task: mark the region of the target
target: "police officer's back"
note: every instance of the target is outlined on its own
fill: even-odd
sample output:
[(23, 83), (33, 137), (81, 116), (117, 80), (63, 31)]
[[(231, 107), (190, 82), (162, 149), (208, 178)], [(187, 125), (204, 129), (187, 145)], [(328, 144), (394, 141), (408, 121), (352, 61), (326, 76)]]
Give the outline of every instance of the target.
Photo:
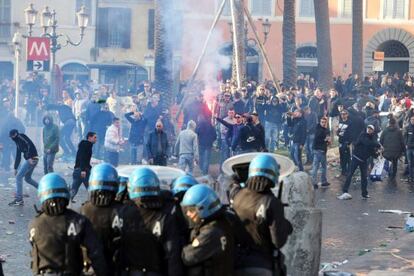
[(56, 173), (49, 173), (42, 178), (39, 184), (38, 190), (38, 194), (42, 208), (42, 212), (37, 215), (32, 221), (29, 226), (29, 236), (32, 247), (31, 255), (32, 259), (31, 267), (34, 275), (44, 274), (67, 275), (80, 275), (83, 267), (83, 262), (81, 246), (85, 247), (89, 253), (90, 258), (96, 275), (107, 275), (105, 262), (101, 246), (89, 220), (83, 216), (67, 208), (70, 196), (65, 180)]
[(139, 272), (151, 272), (155, 275), (182, 275), (182, 265), (180, 257), (180, 248), (179, 237), (176, 218), (170, 211), (174, 209), (160, 198), (160, 186), (159, 179), (153, 171), (147, 168), (137, 168), (129, 178), (128, 191), (131, 201), (127, 202), (123, 208), (124, 222), (124, 233), (123, 252), (125, 263), (124, 270)]
[(116, 169), (112, 165), (105, 163), (99, 164), (92, 168), (88, 188), (90, 199), (82, 205), (80, 212), (90, 220), (103, 246), (105, 258), (108, 268), (108, 273), (113, 275), (122, 261), (120, 258), (119, 251), (122, 235), (123, 218), (120, 212), (121, 204), (115, 201), (115, 197), (118, 190), (118, 177)]
[(234, 275), (234, 257), (235, 253), (234, 246), (234, 237), (231, 223), (227, 220), (224, 207), (221, 204), (219, 199), (215, 193), (208, 185), (203, 184), (199, 184), (190, 188), (185, 194), (181, 205), (185, 214), (195, 225), (191, 232), (190, 243), (183, 248), (182, 253), (182, 258), (186, 267), (187, 275), (192, 276), (200, 275), (209, 276)]
[(249, 167), (249, 177), (246, 183), (247, 188), (241, 189), (233, 189), (230, 195), (233, 207), (245, 227), (251, 238), (249, 247), (237, 262), (237, 275), (249, 275), (253, 269), (256, 273), (260, 272), (263, 275), (272, 275), (272, 271), (278, 275), (283, 275), (282, 271), (284, 266), (280, 250), (286, 242), (288, 237), (292, 231), (292, 227), (289, 221), (285, 219), (284, 214), (283, 206), (280, 200), (273, 195), (270, 189), (278, 183), (279, 171), (279, 166), (274, 158), (268, 155), (261, 154), (252, 160)]

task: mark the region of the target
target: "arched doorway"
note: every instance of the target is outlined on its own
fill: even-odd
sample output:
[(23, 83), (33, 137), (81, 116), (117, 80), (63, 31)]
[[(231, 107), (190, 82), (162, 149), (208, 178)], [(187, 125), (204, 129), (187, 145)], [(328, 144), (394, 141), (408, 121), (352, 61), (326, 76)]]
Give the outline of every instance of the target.
[(409, 52), (405, 45), (400, 42), (396, 40), (389, 40), (384, 42), (378, 46), (377, 51), (384, 51), (384, 72), (387, 72), (391, 74), (398, 73), (402, 76), (405, 73), (409, 71), (409, 61), (410, 57)]
[[(246, 48), (246, 80), (248, 81), (253, 80), (257, 82), (259, 81), (259, 68), (260, 62), (259, 55), (256, 49), (254, 44), (249, 42)], [(223, 80), (231, 79), (232, 75), (232, 66), (233, 44), (229, 43), (219, 49), (219, 55), (224, 56), (230, 60), (230, 64), (228, 67), (221, 69), (221, 76)]]
[(373, 62), (372, 55), (373, 51), (380, 50), (385, 52), (384, 71), (391, 72), (389, 73), (396, 72), (402, 73), (409, 72), (414, 72), (414, 35), (403, 29), (395, 28), (387, 28), (376, 33), (369, 41), (364, 51), (364, 76), (372, 72), (373, 72)]
[(296, 51), (296, 55), (297, 69), (298, 73), (302, 73), (305, 75), (309, 75), (317, 80), (318, 76), (317, 67), (318, 66), (317, 55), (317, 48), (313, 45), (309, 44), (305, 44), (300, 46), (299, 46)]
[(79, 63), (71, 62), (73, 63), (68, 63), (63, 66), (62, 66), (61, 70), (63, 75), (63, 80), (64, 82), (72, 80), (77, 80), (82, 83), (86, 83), (89, 79), (89, 69), (85, 66)]

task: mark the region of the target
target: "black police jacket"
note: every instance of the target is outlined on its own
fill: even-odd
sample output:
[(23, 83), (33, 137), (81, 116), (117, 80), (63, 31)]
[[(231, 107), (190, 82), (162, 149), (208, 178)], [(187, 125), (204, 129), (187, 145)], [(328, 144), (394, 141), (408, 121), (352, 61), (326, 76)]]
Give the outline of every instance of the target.
[(289, 221), (285, 218), (284, 213), (283, 206), (280, 200), (273, 195), (271, 191), (264, 192), (260, 192), (245, 188), (231, 194), (233, 204), (233, 208), (245, 227), (246, 231), (250, 234), (251, 242), (248, 246), (249, 247), (245, 254), (238, 259), (237, 268), (250, 267), (259, 267), (272, 270), (274, 269), (274, 253), (283, 247), (287, 240), (288, 236), (292, 233), (293, 229)]
[(31, 253), (32, 259), (31, 266), (32, 270), (35, 275), (40, 274), (43, 272), (67, 273), (67, 275), (81, 275), (81, 271), (83, 267), (83, 260), (81, 246), (86, 247), (91, 262), (96, 275), (107, 275), (106, 263), (104, 257), (102, 247), (90, 222), (87, 218), (79, 214), (72, 210), (68, 209), (63, 213), (56, 216), (50, 216), (44, 213), (37, 215), (31, 222), (29, 226), (29, 235), (32, 248)]
[(234, 261), (235, 251), (234, 230), (230, 222), (227, 218), (223, 210), (221, 210), (214, 216), (205, 221), (200, 225), (194, 228), (191, 233), (190, 244), (183, 247), (182, 254), (182, 259), (186, 268), (186, 275), (191, 276), (197, 276), (201, 275), (206, 276), (219, 276), (223, 275), (230, 276), (234, 275)]
[(134, 270), (152, 272), (170, 276), (175, 275), (183, 275), (182, 268), (182, 263), (180, 257), (180, 240), (176, 217), (171, 212), (172, 208), (167, 204), (161, 203), (155, 208), (148, 208), (138, 207), (134, 201), (129, 201), (124, 204), (122, 211), (122, 215), (124, 219), (122, 250), (123, 262), (123, 268), (130, 271)]
[(120, 265), (121, 261), (119, 253), (122, 239), (123, 218), (120, 212), (121, 204), (116, 202), (108, 206), (97, 206), (88, 201), (81, 206), (80, 213), (90, 220), (100, 241), (103, 246), (103, 250), (109, 274), (114, 274), (116, 270)]

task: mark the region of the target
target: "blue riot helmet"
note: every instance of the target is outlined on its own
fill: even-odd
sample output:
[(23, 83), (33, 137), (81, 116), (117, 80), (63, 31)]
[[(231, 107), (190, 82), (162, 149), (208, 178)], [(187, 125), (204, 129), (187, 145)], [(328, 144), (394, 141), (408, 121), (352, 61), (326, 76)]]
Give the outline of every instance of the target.
[(190, 175), (184, 175), (186, 176), (181, 176), (174, 180), (174, 181), (172, 184), (172, 188), (171, 190), (173, 195), (176, 196), (178, 193), (185, 192), (191, 187), (197, 184), (198, 184), (194, 177)]
[(148, 168), (142, 167), (138, 168), (130, 175), (128, 185), (128, 191), (130, 199), (135, 199), (145, 197), (160, 196), (160, 182), (158, 177), (153, 170)]
[(90, 193), (90, 202), (96, 206), (106, 206), (110, 205), (115, 198), (119, 185), (118, 178), (118, 174), (115, 168), (111, 165), (107, 163), (102, 163), (93, 167), (89, 178), (89, 185), (88, 190)]
[(248, 175), (248, 179), (246, 183), (248, 188), (259, 191), (262, 191), (268, 187), (273, 188), (279, 181), (279, 173), (280, 167), (275, 158), (267, 154), (259, 154), (250, 162)]
[(181, 203), (181, 205), (184, 209), (193, 208), (197, 212), (199, 219), (204, 219), (209, 217), (214, 214), (221, 209), (222, 205), (217, 195), (213, 189), (209, 186), (205, 184), (196, 184), (187, 190)]
[(46, 200), (50, 199), (59, 198), (63, 198), (69, 200), (70, 196), (67, 186), (66, 182), (59, 174), (55, 173), (49, 173), (42, 177), (39, 183), (38, 190), (38, 196), (41, 204), (43, 204)]
[(118, 174), (115, 168), (111, 164), (107, 163), (102, 163), (93, 167), (90, 174), (89, 180), (89, 184), (88, 191), (103, 190), (113, 192), (117, 192), (119, 184), (118, 181)]
[(120, 176), (119, 179), (119, 187), (116, 196), (116, 200), (120, 202), (121, 202), (125, 199), (127, 199), (127, 190), (128, 178), (126, 177)]

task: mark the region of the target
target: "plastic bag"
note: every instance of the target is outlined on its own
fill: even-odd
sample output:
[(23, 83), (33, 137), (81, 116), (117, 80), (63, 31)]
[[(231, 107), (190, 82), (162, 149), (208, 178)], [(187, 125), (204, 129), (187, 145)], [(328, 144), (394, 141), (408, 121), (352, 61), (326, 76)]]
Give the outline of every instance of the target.
[(371, 171), (370, 176), (371, 181), (375, 182), (376, 181), (382, 181), (384, 178), (387, 171), (386, 169), (388, 166), (387, 161), (381, 156), (376, 159), (374, 159), (374, 165)]

